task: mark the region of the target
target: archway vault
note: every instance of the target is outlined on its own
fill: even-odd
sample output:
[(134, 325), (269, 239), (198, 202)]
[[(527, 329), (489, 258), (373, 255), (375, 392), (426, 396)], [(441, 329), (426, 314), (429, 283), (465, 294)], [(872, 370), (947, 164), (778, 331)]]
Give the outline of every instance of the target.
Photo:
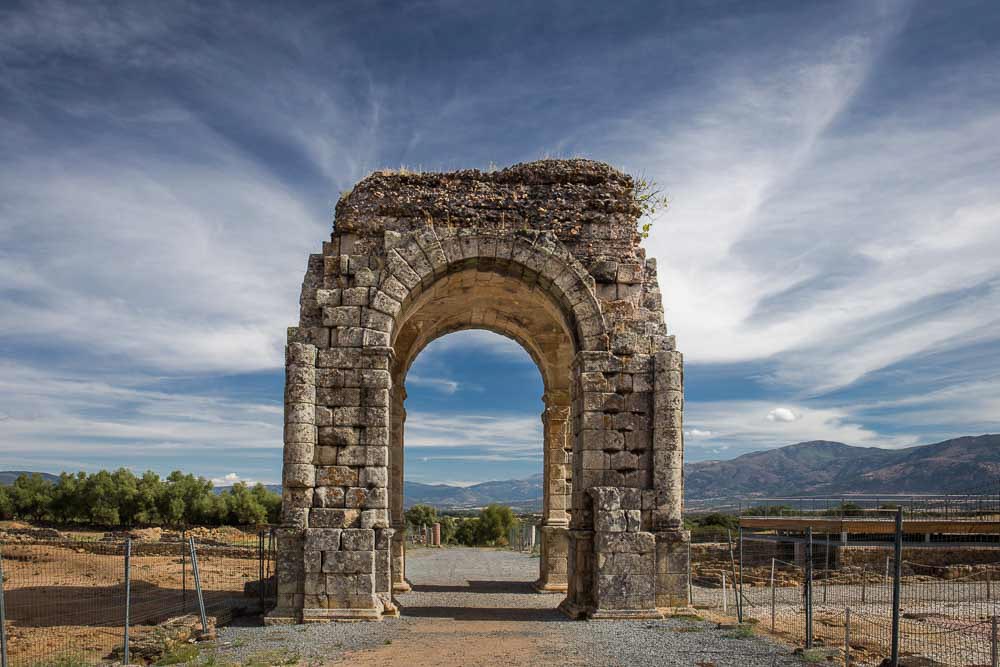
[(568, 591), (562, 608), (573, 617), (649, 617), (686, 604), (686, 534), (682, 530), (682, 361), (666, 331), (654, 264), (639, 246), (632, 179), (600, 163), (573, 160), (532, 163), (489, 174), (473, 171), (446, 174), (372, 174), (338, 203), (334, 233), (321, 254), (311, 256), (303, 285), (299, 326), (288, 331), (282, 529), (279, 535), (278, 604), (269, 621), (377, 619), (397, 611), (392, 593), (405, 585), (402, 552), (402, 454), (406, 371), (419, 351), (436, 337), (461, 329), (484, 328), (515, 338), (538, 364), (545, 386), (545, 521), (540, 588)]

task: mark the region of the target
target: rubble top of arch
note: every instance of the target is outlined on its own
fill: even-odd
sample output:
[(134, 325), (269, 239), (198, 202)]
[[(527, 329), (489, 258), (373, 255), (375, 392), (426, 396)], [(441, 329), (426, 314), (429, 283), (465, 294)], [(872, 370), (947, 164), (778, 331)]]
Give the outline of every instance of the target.
[(337, 203), (334, 234), (352, 234), (362, 237), (382, 236), (386, 232), (406, 233), (425, 227), (464, 229), (504, 236), (536, 232), (549, 232), (578, 254), (642, 261), (644, 257), (636, 222), (641, 212), (634, 199), (634, 180), (628, 175), (604, 163), (585, 159), (551, 159), (519, 164), (497, 171), (463, 170), (444, 173), (413, 173), (398, 171), (377, 171), (362, 180)]

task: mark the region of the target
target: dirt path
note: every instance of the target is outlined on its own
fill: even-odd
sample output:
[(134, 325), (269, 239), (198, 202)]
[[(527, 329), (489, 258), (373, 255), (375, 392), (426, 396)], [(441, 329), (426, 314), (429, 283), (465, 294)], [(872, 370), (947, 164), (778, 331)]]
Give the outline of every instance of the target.
[(566, 620), (555, 608), (562, 599), (561, 595), (540, 595), (532, 589), (523, 557), (511, 559), (511, 552), (485, 550), (448, 549), (411, 551), (408, 557), (408, 577), (413, 585), (413, 591), (399, 596), (403, 615), (410, 620), (388, 644), (343, 656), (352, 665), (398, 664), (450, 666), (469, 665), (536, 665), (555, 656), (561, 656), (560, 664), (567, 664), (565, 642), (557, 628)]

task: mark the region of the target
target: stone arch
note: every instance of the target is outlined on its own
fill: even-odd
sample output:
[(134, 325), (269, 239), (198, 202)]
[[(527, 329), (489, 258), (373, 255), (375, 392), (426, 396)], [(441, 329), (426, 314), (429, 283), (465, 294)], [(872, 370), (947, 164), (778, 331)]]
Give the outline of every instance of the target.
[[(438, 337), (464, 329), (484, 329), (512, 338), (528, 353), (540, 371), (544, 386), (542, 419), (543, 445), (543, 497), (538, 589), (547, 592), (565, 592), (567, 588), (568, 529), (571, 503), (573, 439), (569, 437), (573, 359), (581, 340), (574, 318), (588, 312), (565, 301), (565, 292), (553, 290), (554, 283), (541, 283), (519, 262), (497, 262), (495, 256), (464, 255), (429, 281), (415, 284), (395, 318), (390, 339), (392, 350), (390, 404), (390, 523), (397, 532), (392, 548), (392, 572), (394, 592), (409, 590), (405, 577), (405, 552), (403, 506), (405, 396), (405, 377), (410, 365), (424, 347)], [(551, 257), (547, 260), (552, 274), (557, 276), (565, 270)], [(603, 328), (603, 317), (597, 324)], [(591, 334), (592, 340), (603, 340)]]
[[(546, 438), (572, 444), (570, 520), (566, 534), (566, 612), (575, 617), (648, 617), (685, 604), (686, 534), (681, 528), (683, 444), (683, 361), (666, 329), (654, 261), (646, 259), (637, 230), (633, 180), (606, 165), (585, 160), (547, 160), (489, 173), (472, 170), (443, 174), (373, 173), (338, 202), (333, 234), (320, 253), (310, 256), (302, 288), (298, 327), (289, 328), (286, 363), (282, 525), (278, 532), (277, 605), (268, 622), (377, 619), (398, 612), (393, 596), (393, 545), (396, 540), (390, 494), (390, 453), (405, 416), (403, 372), (422, 345), (447, 331), (476, 326), (506, 332), (530, 348), (546, 379)], [(454, 302), (439, 313), (427, 305), (450, 296)], [(491, 293), (475, 283), (497, 281)]]

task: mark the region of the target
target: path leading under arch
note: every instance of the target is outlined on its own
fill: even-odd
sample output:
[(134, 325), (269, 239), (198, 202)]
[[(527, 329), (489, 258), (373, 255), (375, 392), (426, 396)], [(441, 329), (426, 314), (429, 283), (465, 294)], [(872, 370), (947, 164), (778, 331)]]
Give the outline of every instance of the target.
[(582, 665), (623, 666), (634, 665), (728, 667), (779, 667), (804, 664), (790, 654), (790, 649), (763, 638), (736, 639), (731, 630), (718, 630), (713, 623), (688, 619), (657, 621), (570, 621), (555, 609), (564, 596), (533, 593), (530, 584), (537, 576), (537, 558), (504, 550), (462, 548), (410, 549), (407, 553), (407, 574), (415, 589), (398, 597), (404, 616), (375, 623), (320, 624), (304, 626), (226, 628), (220, 632), (218, 663), (245, 662), (264, 654), (274, 663), (298, 657), (301, 664), (340, 664), (365, 666), (452, 667), (471, 665)]

